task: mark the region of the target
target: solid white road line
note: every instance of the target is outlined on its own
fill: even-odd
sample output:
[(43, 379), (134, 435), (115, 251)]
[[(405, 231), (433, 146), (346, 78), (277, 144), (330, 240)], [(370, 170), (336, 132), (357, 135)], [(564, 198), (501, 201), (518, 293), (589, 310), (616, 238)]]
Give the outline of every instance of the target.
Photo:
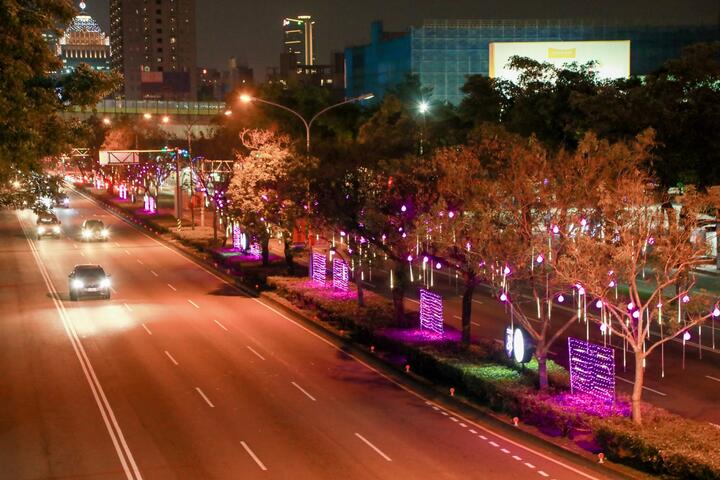
[(508, 454), (510, 453), (510, 451), (504, 448), (501, 448), (501, 452)]
[(97, 377), (88, 356), (63, 303), (59, 298), (59, 293), (55, 287), (35, 245), (27, 234), (18, 211), (17, 213), (18, 221), (23, 229), (32, 254), (59, 316), (88, 383), (103, 420), (126, 476), (130, 480), (142, 480), (142, 477), (129, 448), (102, 386)]
[[(653, 393), (663, 396), (667, 396), (667, 394), (651, 388), (649, 387), (643, 386), (642, 388), (647, 390)], [(634, 382), (626, 379), (622, 377), (616, 375), (617, 379), (632, 385), (634, 385)]]
[(264, 357), (250, 346), (247, 346), (248, 349), (254, 354), (262, 360), (266, 360), (265, 357)]
[(131, 312), (133, 311), (131, 307), (126, 303), (123, 304), (126, 309)]
[(221, 328), (226, 331), (228, 331), (228, 329), (221, 323), (217, 320), (214, 320), (215, 323)]
[(196, 390), (205, 401), (211, 408), (212, 408), (216, 407), (214, 405), (208, 398), (204, 393), (199, 387), (195, 387)]
[(160, 276), (153, 270), (150, 270), (151, 273), (156, 277)]
[(131, 253), (126, 249), (124, 250), (127, 255), (131, 255)]
[(720, 378), (718, 378), (708, 375), (705, 376), (705, 377), (711, 380), (718, 382), (720, 382)]
[(299, 390), (303, 393), (309, 398), (313, 401), (315, 401), (317, 400), (304, 389), (295, 382), (293, 380), (291, 383)]
[[(506, 442), (574, 473), (589, 480), (598, 480), (597, 478), (561, 461), (540, 452), (526, 445), (517, 442), (471, 420), (461, 417), (467, 422), (482, 430), (492, 434)], [(202, 265), (190, 259), (142, 230), (130, 221), (119, 215), (109, 212), (114, 216), (128, 225), (135, 230), (161, 247), (166, 249), (221, 282), (233, 287), (234, 285)], [(341, 348), (319, 334), (284, 314), (258, 298), (250, 299), (279, 316), (335, 350), (340, 352)], [(426, 401), (425, 397), (403, 384), (390, 377), (352, 354), (343, 352), (368, 369), (405, 391), (413, 397)], [(76, 191), (80, 195), (92, 202), (95, 201), (86, 195)]]
[(170, 353), (166, 350), (164, 352), (167, 356), (172, 362), (174, 364), (177, 366), (179, 365), (179, 364)]
[(167, 286), (174, 291), (178, 291), (177, 290), (175, 287), (168, 283)]
[(143, 323), (141, 324), (145, 331), (150, 335), (152, 335), (152, 333), (149, 328), (144, 324), (146, 323)]
[(143, 265), (145, 264), (141, 261), (143, 260), (137, 259), (136, 260), (139, 264)]
[(241, 444), (250, 457), (254, 460), (261, 470), (266, 471), (267, 471), (267, 468), (263, 463), (257, 456), (244, 441), (240, 441)]
[(196, 303), (189, 299), (188, 298), (188, 302), (196, 308), (198, 309), (200, 308)]
[(356, 432), (355, 435), (374, 450), (382, 457), (388, 462), (392, 461), (390, 457), (389, 457), (377, 447), (360, 434)]

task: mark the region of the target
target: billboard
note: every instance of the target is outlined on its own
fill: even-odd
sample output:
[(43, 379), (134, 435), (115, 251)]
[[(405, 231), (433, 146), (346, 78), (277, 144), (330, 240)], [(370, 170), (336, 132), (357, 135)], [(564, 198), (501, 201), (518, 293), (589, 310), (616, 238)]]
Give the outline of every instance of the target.
[(599, 79), (627, 78), (630, 74), (630, 59), (631, 47), (629, 39), (616, 41), (568, 41), (546, 42), (494, 42), (489, 44), (489, 76), (517, 82), (519, 75), (518, 71), (510, 69), (508, 65), (512, 56), (528, 57), (539, 62), (549, 63), (558, 67), (571, 63), (584, 64), (591, 61), (597, 62), (595, 69)]

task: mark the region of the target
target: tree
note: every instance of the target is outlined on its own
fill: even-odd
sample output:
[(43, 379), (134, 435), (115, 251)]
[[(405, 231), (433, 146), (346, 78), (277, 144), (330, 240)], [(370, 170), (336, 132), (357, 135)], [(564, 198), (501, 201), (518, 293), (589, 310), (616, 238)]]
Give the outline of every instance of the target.
[[(699, 226), (699, 215), (708, 204), (703, 196), (691, 191), (684, 195), (682, 222), (676, 225), (666, 221), (650, 177), (641, 171), (636, 170), (620, 174), (615, 181), (595, 186), (599, 200), (595, 234), (579, 236), (567, 244), (565, 255), (554, 265), (558, 274), (566, 283), (577, 285), (600, 309), (600, 316), (593, 319), (605, 329), (625, 340), (635, 356), (635, 378), (632, 395), (632, 419), (637, 424), (642, 423), (641, 406), (645, 361), (652, 352), (679, 335), (688, 335), (691, 328), (703, 322), (711, 315), (720, 316), (720, 310), (702, 293), (690, 294), (694, 284), (693, 267), (701, 263), (704, 252), (702, 246), (691, 241)], [(627, 293), (618, 294), (614, 287), (621, 282), (627, 289)], [(660, 330), (660, 336), (649, 337), (653, 324)], [(650, 275), (649, 281), (642, 281), (643, 275)]]
[(74, 106), (90, 106), (117, 87), (118, 77), (93, 72), (88, 66), (81, 66), (68, 76), (60, 77), (51, 72), (59, 71), (62, 65), (43, 36), (47, 31), (59, 35), (57, 26), (68, 24), (76, 12), (69, 0), (42, 0), (34, 2), (24, 2), (16, 0), (3, 0), (0, 4), (0, 111), (4, 112), (0, 120), (0, 172), (8, 173), (13, 166), (24, 169), (40, 169), (39, 160), (44, 157), (58, 155), (66, 149), (70, 139), (68, 121), (60, 116), (61, 112)]
[(301, 157), (292, 153), (289, 137), (266, 130), (246, 130), (241, 133), (242, 142), (248, 151), (246, 155), (239, 154), (237, 163), (228, 190), (229, 203), (233, 214), (248, 231), (260, 241), (262, 248), (263, 265), (269, 265), (269, 240), (274, 234), (281, 233), (284, 243), (285, 258), (289, 269), (293, 269), (293, 263), (291, 238), (298, 221), (304, 214), (307, 197), (307, 184), (303, 172), (307, 165)]

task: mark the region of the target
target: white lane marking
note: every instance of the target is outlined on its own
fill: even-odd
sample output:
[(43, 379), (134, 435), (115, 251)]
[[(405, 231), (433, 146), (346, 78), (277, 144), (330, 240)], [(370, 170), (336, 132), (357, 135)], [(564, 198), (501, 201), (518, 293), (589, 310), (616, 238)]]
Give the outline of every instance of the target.
[(483, 304), (483, 302), (475, 299), (473, 299), (473, 302), (479, 304)]
[(116, 241), (114, 242), (117, 247), (121, 247), (121, 245)]
[(156, 277), (160, 276), (153, 270), (150, 270), (151, 273)]
[(199, 387), (195, 387), (196, 390), (205, 401), (211, 408), (212, 408), (216, 407), (214, 405)]
[[(30, 239), (25, 231), (26, 238), (35, 261), (60, 318), (66, 333), (73, 348), (100, 412), (126, 476), (130, 480), (142, 480), (142, 477), (118, 423), (113, 410), (97, 377), (88, 356), (62, 301), (58, 299), (59, 295), (34, 243)], [(25, 230), (18, 211), (17, 215), (19, 224)]]
[(221, 328), (226, 331), (229, 331), (224, 325), (217, 320), (214, 320), (215, 323)]
[(174, 365), (178, 366), (179, 364), (171, 354), (166, 350), (164, 352), (167, 356), (172, 362)]
[(480, 324), (474, 321), (471, 321), (471, 325), (472, 324), (476, 326), (481, 326)]
[(198, 305), (194, 302), (192, 300), (188, 299), (188, 302), (196, 308), (198, 309), (200, 308), (199, 305)]
[(420, 304), (420, 302), (416, 300), (411, 298), (407, 298), (407, 300), (416, 304)]
[(720, 382), (720, 378), (718, 378), (708, 375), (705, 376), (705, 377), (711, 380), (718, 382)]
[(448, 416), (449, 414), (447, 412), (443, 411), (439, 412), (443, 415)]
[(314, 397), (310, 394), (304, 389), (296, 383), (297, 382), (291, 381), (292, 385), (294, 386), (303, 393), (309, 398), (313, 401), (316, 401), (315, 397)]
[(78, 245), (74, 243), (73, 242), (73, 246), (76, 250), (78, 247)]
[(518, 455), (513, 455), (512, 458), (518, 461), (521, 461), (522, 460), (521, 457), (517, 456)]
[(462, 317), (457, 315), (452, 316), (456, 319), (461, 320), (462, 320)]
[(265, 357), (264, 357), (250, 346), (247, 346), (248, 349), (254, 354), (262, 360), (266, 360)]
[[(667, 396), (667, 394), (651, 388), (649, 387), (643, 386), (642, 388), (659, 395), (663, 396)], [(616, 379), (620, 380), (629, 384), (634, 385), (634, 382), (626, 379), (622, 377), (616, 375)]]
[(141, 261), (143, 260), (137, 259), (136, 260), (139, 264), (143, 265), (145, 264)]
[(533, 469), (536, 467), (532, 464), (527, 462), (523, 463), (529, 468)]
[(483, 440), (488, 440), (488, 438), (487, 437), (483, 435), (479, 435), (479, 437)]
[(85, 253), (81, 251), (82, 252), (79, 252), (82, 257), (86, 257)]
[(504, 448), (501, 448), (501, 452), (508, 454), (510, 453), (510, 451)]
[(168, 283), (167, 286), (174, 291), (177, 291), (177, 289), (172, 285)]
[(464, 423), (460, 422), (459, 425), (460, 426), (464, 428), (467, 428), (467, 425)]
[[(532, 448), (517, 442), (475, 422), (461, 417), (467, 422), (482, 430), (492, 434), (506, 442), (541, 458), (590, 480), (600, 480), (570, 465), (542, 453)], [(237, 289), (240, 293), (246, 293), (204, 266), (189, 258), (145, 232), (129, 220), (111, 211), (109, 213), (124, 222), (139, 233), (163, 248), (171, 252), (219, 281)], [(251, 297), (251, 299), (297, 327), (339, 352), (342, 349), (330, 341), (274, 308), (260, 299)], [(343, 350), (344, 354), (352, 358), (364, 367), (405, 391), (413, 397), (426, 401), (425, 397), (373, 367), (356, 356)], [(79, 195), (90, 201), (95, 203), (93, 199), (80, 192), (74, 191)]]
[(439, 408), (436, 406), (432, 406), (433, 409), (437, 411), (439, 411)]
[(449, 419), (454, 422), (459, 422), (457, 421), (459, 420), (454, 417), (450, 416)]
[(127, 255), (131, 255), (131, 253), (126, 249), (124, 250)]
[(152, 335), (152, 333), (149, 328), (144, 324), (146, 323), (143, 323), (141, 324), (145, 331), (150, 335)]
[(469, 432), (473, 434), (477, 434), (477, 431), (473, 429), (469, 429)]
[(253, 460), (254, 460), (261, 470), (266, 471), (267, 471), (267, 468), (263, 463), (257, 456), (244, 441), (240, 441), (241, 444), (245, 450)]
[(549, 475), (545, 472), (541, 470), (537, 470), (539, 471), (537, 473), (544, 477), (549, 477)]
[(374, 450), (388, 462), (392, 461), (390, 457), (389, 457), (377, 447), (360, 434), (356, 432), (355, 435)]
[(494, 447), (498, 448), (499, 447), (499, 443), (498, 445), (497, 443), (493, 441), (489, 441), (489, 444), (493, 446)]
[(117, 294), (117, 291), (112, 287), (110, 287), (110, 291), (111, 290), (113, 294)]
[(133, 311), (131, 307), (126, 303), (123, 304), (126, 309), (131, 312)]

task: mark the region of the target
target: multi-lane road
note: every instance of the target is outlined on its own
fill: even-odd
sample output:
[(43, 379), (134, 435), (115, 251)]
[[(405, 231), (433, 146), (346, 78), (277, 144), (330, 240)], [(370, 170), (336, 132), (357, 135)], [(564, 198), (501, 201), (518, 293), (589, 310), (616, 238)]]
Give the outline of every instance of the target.
[[(31, 212), (0, 211), (0, 403), (0, 479), (72, 478), (93, 479), (217, 478), (342, 479), (388, 478), (571, 479), (612, 478), (611, 474), (515, 432), (498, 431), (492, 422), (459, 414), (424, 397), (422, 392), (400, 384), (296, 320), (257, 299), (245, 297), (211, 273), (74, 193), (70, 209), (57, 212), (64, 225), (62, 239), (37, 241), (29, 236), (35, 224)], [(99, 263), (112, 275), (113, 293), (111, 300), (68, 301), (67, 277), (74, 264)], [(79, 226), (85, 218), (98, 218), (110, 225), (111, 239), (104, 243), (80, 243)]]

